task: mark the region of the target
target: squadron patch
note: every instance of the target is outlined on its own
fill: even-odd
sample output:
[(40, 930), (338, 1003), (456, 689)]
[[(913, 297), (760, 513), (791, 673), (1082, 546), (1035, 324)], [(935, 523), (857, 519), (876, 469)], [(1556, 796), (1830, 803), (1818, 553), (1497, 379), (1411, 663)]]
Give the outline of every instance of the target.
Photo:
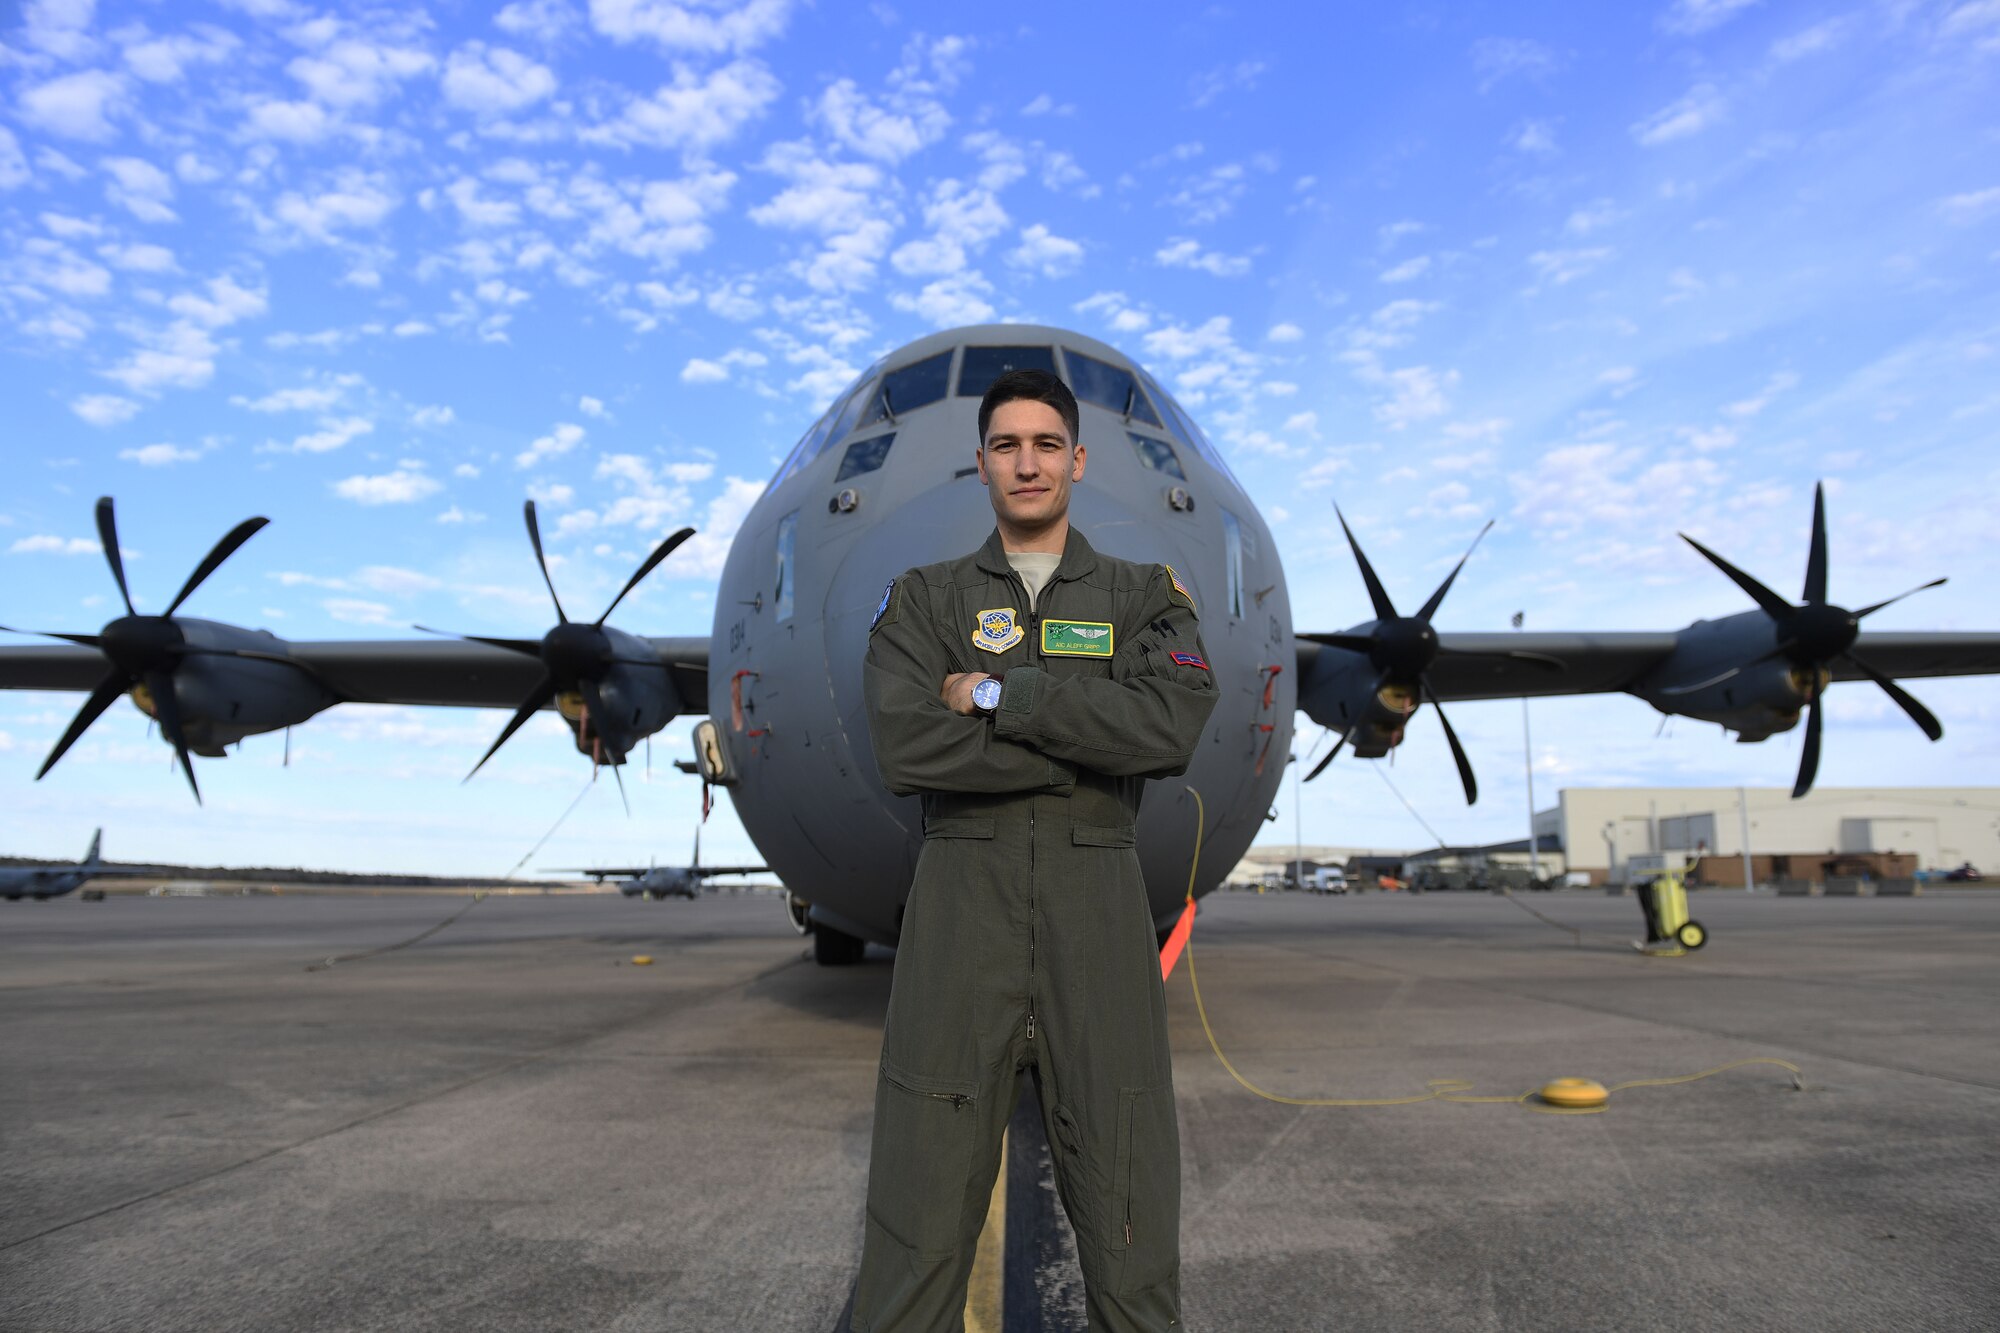
[(1112, 657), (1115, 637), (1112, 624), (1107, 623), (1049, 619), (1041, 623), (1041, 651), (1046, 655), (1066, 655), (1096, 657)]
[(883, 621), (885, 615), (890, 609), (894, 596), (896, 585), (892, 579), (885, 587), (884, 592), (871, 620), (869, 630), (871, 634)]
[(977, 625), (971, 637), (975, 647), (993, 653), (1002, 653), (1020, 643), (1026, 634), (1017, 623), (1015, 607), (983, 610), (979, 612)]
[(1196, 654), (1186, 652), (1176, 651), (1170, 653), (1169, 657), (1172, 662), (1178, 665), (1197, 668), (1205, 671), (1210, 670), (1209, 666), (1203, 658)]
[(1198, 614), (1195, 602), (1190, 592), (1178, 577), (1172, 565), (1163, 566), (1168, 574), (1173, 591), (1186, 603), (1189, 610)]

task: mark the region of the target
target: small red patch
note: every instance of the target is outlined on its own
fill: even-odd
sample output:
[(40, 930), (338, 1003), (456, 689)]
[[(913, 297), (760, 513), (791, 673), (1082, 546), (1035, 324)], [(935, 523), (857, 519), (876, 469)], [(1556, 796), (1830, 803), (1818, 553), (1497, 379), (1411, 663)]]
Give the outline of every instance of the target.
[(1171, 661), (1178, 665), (1194, 667), (1206, 671), (1210, 669), (1205, 660), (1198, 655), (1184, 652), (1173, 652), (1169, 654)]

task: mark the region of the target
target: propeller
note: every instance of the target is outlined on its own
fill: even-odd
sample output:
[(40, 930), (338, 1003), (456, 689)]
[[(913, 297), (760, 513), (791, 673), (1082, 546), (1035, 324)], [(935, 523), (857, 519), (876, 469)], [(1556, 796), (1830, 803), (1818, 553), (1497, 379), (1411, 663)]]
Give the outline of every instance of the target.
[(121, 694), (128, 692), (157, 720), (174, 751), (198, 804), (201, 800), (173, 680), (180, 663), (191, 655), (236, 656), (231, 650), (204, 649), (190, 644), (172, 616), (200, 585), (238, 549), (270, 521), (262, 516), (246, 519), (224, 535), (197, 566), (167, 608), (160, 615), (140, 615), (133, 605), (119, 547), (113, 499), (101, 496), (96, 503), (95, 518), (100, 540), (127, 614), (106, 624), (97, 635), (18, 630), (99, 650), (111, 669), (95, 686), (35, 775), (37, 780), (45, 776)]
[[(1477, 803), (1477, 784), (1470, 762), (1429, 681), (1429, 670), (1439, 656), (1508, 658), (1529, 662), (1544, 669), (1562, 670), (1560, 660), (1529, 652), (1475, 653), (1442, 647), (1430, 621), (1479, 543), (1494, 524), (1489, 520), (1456, 565), (1414, 616), (1401, 616), (1336, 504), (1336, 512), (1366, 586), (1376, 618), (1373, 628), (1365, 632), (1325, 633), (1298, 633), (1297, 638), (1365, 655), (1378, 672), (1370, 694), (1377, 694), (1391, 685), (1408, 690), (1418, 707), (1427, 701), (1437, 712), (1457, 767), (1468, 804)], [(1307, 782), (1319, 776), (1348, 742), (1358, 719), (1342, 732), (1333, 748), (1306, 777)]]
[(1682, 538), (1743, 590), (1774, 623), (1777, 641), (1772, 651), (1692, 687), (1680, 687), (1679, 693), (1718, 684), (1756, 666), (1782, 659), (1791, 663), (1799, 678), (1807, 717), (1801, 760), (1792, 795), (1796, 800), (1812, 788), (1819, 760), (1822, 732), (1820, 704), (1831, 664), (1844, 663), (1876, 683), (1934, 743), (1944, 732), (1934, 715), (1890, 678), (1852, 653), (1862, 620), (1914, 594), (1946, 583), (1946, 578), (1938, 578), (1890, 598), (1853, 611), (1827, 601), (1828, 551), (1823, 485), (1816, 482), (1812, 533), (1801, 604), (1797, 607), (1684, 532)]
[(586, 717), (603, 717), (599, 683), (608, 669), (615, 665), (665, 667), (658, 658), (621, 657), (603, 625), (622, 600), (669, 555), (695, 533), (687, 526), (663, 540), (645, 559), (596, 622), (578, 622), (568, 619), (547, 568), (534, 500), (524, 503), (525, 524), (537, 562), (560, 622), (539, 640), (494, 638), (471, 635), (452, 636), (539, 658), (545, 664), (543, 677), (516, 710), (496, 740), (467, 775), (468, 781), (536, 712), (550, 704), (559, 694), (573, 692), (582, 698)]

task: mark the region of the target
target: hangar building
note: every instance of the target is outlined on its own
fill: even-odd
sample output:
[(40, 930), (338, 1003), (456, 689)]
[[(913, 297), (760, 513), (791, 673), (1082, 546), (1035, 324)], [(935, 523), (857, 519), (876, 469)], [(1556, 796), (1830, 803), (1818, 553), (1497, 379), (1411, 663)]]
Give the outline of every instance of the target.
[(1746, 838), (1756, 882), (1787, 878), (1820, 879), (1829, 874), (1908, 875), (1916, 871), (1947, 870), (1968, 862), (1991, 873), (2000, 872), (2000, 787), (1839, 788), (1819, 786), (1795, 802), (1787, 788), (1562, 788), (1556, 807), (1535, 813), (1534, 833), (1560, 841), (1568, 871), (1589, 874), (1594, 883), (1623, 883), (1636, 873), (1699, 857), (1701, 882), (1716, 886), (1742, 886)]

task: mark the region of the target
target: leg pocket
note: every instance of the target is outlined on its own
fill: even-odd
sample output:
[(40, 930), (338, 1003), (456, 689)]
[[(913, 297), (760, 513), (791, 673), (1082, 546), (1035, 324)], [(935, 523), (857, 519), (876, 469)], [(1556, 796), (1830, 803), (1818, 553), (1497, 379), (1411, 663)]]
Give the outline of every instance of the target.
[(881, 1068), (870, 1166), (868, 1212), (875, 1222), (922, 1263), (949, 1258), (959, 1247), (963, 1207), (977, 1139), (978, 1111), (973, 1083), (913, 1076), (884, 1061)]
[(1115, 1169), (1114, 1214), (1106, 1241), (1123, 1252), (1116, 1289), (1121, 1296), (1133, 1295), (1166, 1282), (1177, 1271), (1178, 1257), (1180, 1189), (1177, 1122), (1172, 1090), (1171, 1086), (1147, 1090), (1121, 1091)]

